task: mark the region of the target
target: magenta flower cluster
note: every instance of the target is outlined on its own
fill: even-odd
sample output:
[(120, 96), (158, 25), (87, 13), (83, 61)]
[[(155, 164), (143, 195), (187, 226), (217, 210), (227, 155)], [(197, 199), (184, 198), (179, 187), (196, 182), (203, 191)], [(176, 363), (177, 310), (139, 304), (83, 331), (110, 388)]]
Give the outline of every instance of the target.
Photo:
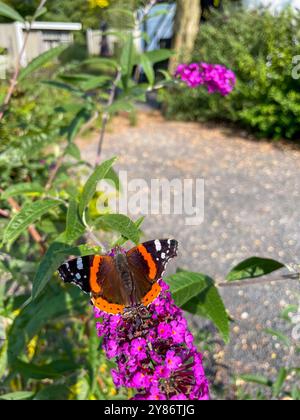
[(134, 389), (137, 393), (134, 399), (139, 400), (209, 400), (209, 389), (202, 362), (202, 355), (198, 352), (192, 335), (188, 329), (187, 322), (183, 316), (182, 310), (177, 307), (172, 299), (169, 287), (161, 280), (162, 293), (151, 305), (148, 309), (134, 316), (115, 316), (106, 314), (95, 308), (95, 317), (102, 320), (97, 323), (98, 336), (103, 337), (103, 346), (108, 358), (116, 361), (116, 369), (111, 370), (115, 386)]
[(218, 92), (223, 96), (229, 95), (233, 90), (236, 83), (236, 77), (233, 71), (219, 64), (215, 65), (202, 62), (201, 63), (183, 64), (179, 65), (176, 71), (176, 77), (179, 78), (191, 88), (196, 88), (200, 86), (206, 86), (210, 94)]

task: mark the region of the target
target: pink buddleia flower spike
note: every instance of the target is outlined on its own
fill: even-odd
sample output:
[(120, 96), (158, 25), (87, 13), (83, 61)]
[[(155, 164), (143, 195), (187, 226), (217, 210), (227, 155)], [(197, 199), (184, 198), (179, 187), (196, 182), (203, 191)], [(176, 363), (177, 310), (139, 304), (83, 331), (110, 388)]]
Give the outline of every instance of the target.
[(180, 64), (177, 68), (175, 75), (178, 78), (182, 80), (185, 84), (191, 88), (196, 88), (200, 86), (206, 86), (209, 94), (212, 94), (217, 92), (221, 94), (222, 96), (226, 96), (230, 94), (234, 88), (236, 84), (236, 77), (233, 71), (219, 64), (214, 65), (202, 62), (200, 63), (184, 64)]
[(109, 315), (95, 308), (95, 318), (103, 320), (97, 323), (98, 336), (103, 337), (103, 347), (108, 358), (116, 361), (116, 368), (112, 370), (112, 377), (117, 388), (123, 387), (134, 389), (136, 393), (135, 400), (209, 400), (209, 388), (202, 362), (202, 355), (197, 351), (192, 334), (188, 329), (187, 323), (183, 316), (183, 311), (176, 306), (169, 291), (169, 286), (161, 280), (159, 283), (162, 288), (162, 293), (148, 308), (133, 316)]

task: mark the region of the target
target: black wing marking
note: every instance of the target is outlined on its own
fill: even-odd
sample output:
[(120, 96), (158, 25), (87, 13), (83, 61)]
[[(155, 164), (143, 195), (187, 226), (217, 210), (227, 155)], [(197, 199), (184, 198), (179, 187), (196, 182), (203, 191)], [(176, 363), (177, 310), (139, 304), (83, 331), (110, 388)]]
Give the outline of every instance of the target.
[(65, 283), (69, 283), (73, 284), (77, 286), (87, 294), (91, 292), (90, 283), (90, 269), (94, 256), (86, 256), (71, 260), (65, 263), (59, 267), (58, 272), (61, 278)]
[(171, 239), (165, 240), (158, 240), (147, 242), (143, 244), (149, 254), (151, 254), (152, 258), (156, 265), (157, 269), (156, 281), (160, 279), (164, 274), (168, 264), (170, 260), (177, 256), (178, 246), (178, 241)]

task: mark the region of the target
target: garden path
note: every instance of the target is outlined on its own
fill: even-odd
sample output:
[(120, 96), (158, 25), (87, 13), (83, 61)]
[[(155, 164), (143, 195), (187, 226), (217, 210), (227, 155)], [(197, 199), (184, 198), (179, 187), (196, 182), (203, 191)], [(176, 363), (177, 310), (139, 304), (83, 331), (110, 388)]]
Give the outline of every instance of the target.
[[(255, 255), (278, 259), (286, 263), (300, 263), (300, 149), (286, 144), (254, 141), (239, 131), (232, 131), (228, 128), (214, 125), (166, 121), (155, 111), (139, 112), (137, 124), (131, 127), (125, 117), (117, 117), (111, 124), (105, 141), (103, 159), (115, 155), (120, 156), (117, 167), (122, 170), (127, 170), (129, 179), (141, 178), (149, 182), (154, 178), (203, 178), (205, 182), (205, 211), (204, 222), (199, 226), (186, 226), (182, 216), (147, 216), (144, 229), (147, 239), (175, 236), (180, 242), (180, 257), (177, 261), (177, 266), (207, 274), (222, 282), (227, 272), (241, 260)], [(232, 340), (224, 353), (221, 346), (217, 358), (219, 362), (229, 362), (235, 373), (262, 373), (275, 374), (275, 367), (286, 363), (295, 364), (295, 357), (291, 357), (290, 352), (284, 350), (279, 342), (264, 333), (264, 328), (282, 328), (290, 337), (292, 328), (280, 320), (279, 313), (287, 303), (297, 303), (296, 292), (300, 292), (300, 284), (290, 279), (249, 286), (220, 288), (222, 295), (235, 321)], [(85, 158), (92, 162), (95, 158), (98, 135), (93, 133), (87, 138), (80, 139), (78, 143)]]

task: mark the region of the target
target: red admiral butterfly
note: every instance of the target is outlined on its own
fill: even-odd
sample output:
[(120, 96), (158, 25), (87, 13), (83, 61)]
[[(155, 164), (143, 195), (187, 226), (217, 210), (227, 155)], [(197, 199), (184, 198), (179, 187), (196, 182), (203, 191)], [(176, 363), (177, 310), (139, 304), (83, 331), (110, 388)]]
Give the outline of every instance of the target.
[(161, 288), (157, 282), (162, 276), (170, 259), (177, 257), (178, 242), (174, 240), (158, 240), (147, 242), (136, 247), (125, 253), (119, 250), (115, 257), (95, 255), (78, 258), (65, 263), (58, 269), (60, 276), (65, 283), (72, 283), (78, 286), (86, 293), (90, 293), (92, 297), (92, 302), (94, 306), (107, 313), (114, 314), (123, 314), (126, 309), (142, 305), (146, 307), (150, 305), (160, 294)]

